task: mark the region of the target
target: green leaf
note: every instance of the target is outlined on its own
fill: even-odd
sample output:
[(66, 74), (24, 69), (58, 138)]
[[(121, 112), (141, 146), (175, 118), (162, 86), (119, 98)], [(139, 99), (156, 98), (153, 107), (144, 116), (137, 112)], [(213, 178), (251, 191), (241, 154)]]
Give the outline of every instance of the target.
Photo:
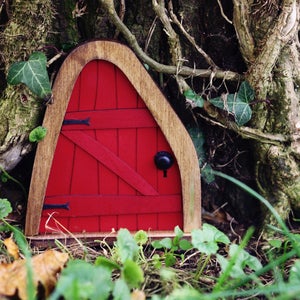
[(23, 83), (35, 94), (40, 98), (45, 98), (52, 94), (51, 87), (49, 77), (47, 71), (47, 59), (44, 53), (40, 52), (35, 52), (29, 57), (28, 61), (17, 62), (12, 64), (9, 69), (7, 77), (7, 82), (12, 85)]
[(279, 239), (271, 239), (273, 240), (268, 240), (268, 242), (271, 246), (275, 248), (280, 249), (282, 245), (282, 241)]
[(176, 272), (173, 270), (169, 268), (162, 268), (159, 273), (162, 280), (167, 281), (174, 281), (176, 278)]
[(161, 240), (156, 240), (151, 243), (151, 244), (155, 249), (159, 249), (163, 248), (170, 249), (172, 248), (172, 240), (169, 238), (164, 238)]
[(207, 163), (201, 170), (201, 176), (205, 181), (205, 182), (209, 184), (215, 181), (215, 175), (213, 174), (213, 170), (210, 164)]
[(58, 282), (55, 290), (49, 299), (52, 300), (60, 299), (62, 295), (66, 300), (80, 300), (85, 299), (98, 300), (104, 300), (108, 299), (109, 295), (112, 290), (113, 284), (111, 278), (111, 272), (106, 268), (100, 266), (98, 267), (81, 260), (75, 260), (69, 262), (67, 266), (62, 272)]
[(204, 99), (193, 91), (192, 89), (187, 89), (189, 90), (184, 91), (184, 94), (185, 98), (193, 102), (196, 107), (198, 107), (202, 108), (204, 105)]
[(238, 94), (225, 94), (221, 97), (219, 97), (211, 99), (208, 101), (211, 103), (215, 106), (221, 109), (226, 111), (234, 116), (235, 121), (237, 125), (241, 126), (248, 122), (251, 118), (252, 114), (252, 111), (249, 104), (248, 103), (241, 100), (238, 96)]
[(181, 238), (182, 238), (184, 233), (183, 232), (178, 225), (174, 228), (174, 232), (176, 236), (176, 237)]
[(1, 198), (0, 201), (0, 219), (4, 219), (6, 217), (12, 212), (12, 208), (11, 203), (7, 200), (9, 199), (3, 198)]
[(131, 299), (130, 290), (128, 286), (125, 281), (121, 278), (120, 278), (116, 280), (115, 283), (113, 291), (113, 299), (116, 300), (129, 300)]
[(124, 263), (124, 265), (122, 271), (122, 277), (127, 283), (131, 288), (139, 288), (140, 284), (143, 283), (144, 279), (144, 276), (143, 271), (139, 265), (135, 262), (129, 259), (127, 259)]
[(117, 269), (117, 270), (121, 268), (120, 267), (118, 264), (107, 258), (102, 256), (99, 256), (95, 261), (95, 265), (97, 266), (101, 266), (106, 268), (111, 271)]
[(30, 132), (29, 137), (29, 141), (32, 142), (38, 142), (44, 139), (45, 135), (46, 137), (47, 130), (46, 128), (42, 126), (39, 126), (35, 128)]
[(193, 246), (190, 241), (189, 241), (185, 239), (181, 239), (179, 243), (179, 247), (180, 249), (185, 251), (191, 249)]
[(168, 296), (168, 300), (187, 300), (185, 299), (192, 300), (198, 300), (202, 298), (200, 293), (195, 289), (190, 287), (184, 286), (186, 287), (176, 289)]
[(148, 240), (148, 236), (146, 232), (143, 230), (139, 230), (139, 231), (135, 233), (134, 238), (134, 239), (138, 245), (141, 245), (139, 246), (146, 244)]
[(4, 184), (5, 183), (8, 181), (9, 177), (7, 173), (2, 172), (1, 175), (1, 180)]
[(236, 244), (231, 244), (230, 246), (229, 253), (230, 257), (233, 257), (235, 255), (236, 251), (239, 251), (236, 262), (236, 265), (239, 265), (243, 269), (247, 266), (251, 269), (255, 271), (256, 271), (263, 267), (262, 266), (261, 262), (254, 256), (250, 255), (246, 250), (242, 249), (237, 249), (240, 247)]
[(237, 94), (237, 95), (241, 102), (242, 101), (246, 103), (248, 103), (254, 100), (255, 94), (253, 89), (247, 81), (243, 81), (241, 84)]
[(289, 278), (288, 282), (292, 284), (299, 285), (300, 283), (300, 259), (296, 260), (290, 270)]
[(219, 243), (229, 244), (230, 242), (229, 238), (222, 232), (220, 231), (215, 227), (209, 224), (205, 223), (204, 225), (203, 223), (202, 229), (197, 229), (193, 230), (191, 234), (192, 236), (192, 245), (196, 248), (201, 252), (207, 254), (207, 255), (216, 254), (217, 250), (219, 249), (218, 244)]
[(175, 265), (176, 261), (176, 257), (171, 253), (166, 253), (165, 256), (165, 264), (167, 267), (171, 267), (171, 266)]
[[(245, 275), (245, 274), (244, 270), (247, 265), (250, 269), (256, 271), (262, 268), (262, 265), (259, 260), (255, 257), (251, 255), (246, 251), (243, 249), (239, 249), (239, 246), (235, 244), (231, 244), (230, 247), (229, 252), (229, 256), (235, 258), (234, 264), (231, 270), (230, 275), (232, 278), (238, 278)], [(229, 260), (218, 254), (216, 256), (218, 261), (220, 265), (223, 272), (227, 267), (229, 263)], [(239, 251), (237, 256), (236, 258), (235, 256), (237, 250), (238, 252)]]
[(135, 260), (138, 255), (139, 249), (139, 248), (136, 242), (133, 237), (127, 229), (121, 229), (118, 231), (117, 238), (117, 243), (116, 241), (117, 250), (119, 254), (121, 262), (123, 263), (128, 259)]

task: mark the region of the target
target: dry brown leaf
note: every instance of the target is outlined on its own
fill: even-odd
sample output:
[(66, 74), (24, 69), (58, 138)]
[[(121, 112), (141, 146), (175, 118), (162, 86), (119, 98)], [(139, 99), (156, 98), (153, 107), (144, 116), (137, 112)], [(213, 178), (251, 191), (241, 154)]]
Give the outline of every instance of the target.
[[(37, 255), (32, 258), (32, 265), (34, 276), (34, 283), (36, 288), (40, 282), (44, 286), (45, 292), (45, 296), (48, 296), (51, 291), (54, 287), (56, 283), (57, 279), (57, 273), (59, 273), (64, 266), (68, 259), (68, 254), (59, 252), (54, 250), (48, 250), (41, 254)], [(18, 260), (10, 264), (0, 264), (0, 296), (12, 296), (18, 293), (19, 298), (23, 300), (27, 300), (26, 287), (26, 277), (27, 279), (26, 260)]]
[(4, 239), (4, 241), (3, 242), (7, 249), (7, 251), (15, 260), (19, 259), (19, 248), (15, 242), (14, 241), (12, 237), (11, 235), (11, 237)]

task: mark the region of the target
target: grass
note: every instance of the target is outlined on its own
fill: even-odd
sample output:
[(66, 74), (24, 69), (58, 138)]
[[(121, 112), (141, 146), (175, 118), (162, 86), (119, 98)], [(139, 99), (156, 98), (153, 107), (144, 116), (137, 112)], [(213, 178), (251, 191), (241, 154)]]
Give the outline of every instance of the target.
[[(215, 176), (220, 176), (236, 184), (263, 203), (267, 207), (277, 220), (279, 228), (273, 227), (275, 237), (264, 241), (259, 241), (253, 236), (254, 228), (250, 227), (242, 238), (240, 243), (229, 239), (226, 233), (209, 224), (203, 224), (203, 228), (192, 230), (191, 239), (187, 239), (179, 227), (174, 228), (175, 237), (152, 241), (144, 231), (137, 232), (134, 236), (126, 229), (119, 230), (114, 244), (108, 244), (104, 241), (94, 241), (92, 245), (77, 240), (73, 245), (57, 244), (60, 250), (68, 253), (70, 257), (68, 265), (63, 269), (54, 291), (49, 299), (53, 300), (62, 298), (67, 299), (132, 299), (136, 293), (141, 293), (144, 298), (156, 300), (169, 299), (300, 299), (300, 236), (289, 229), (268, 201), (256, 192), (241, 182), (223, 173), (213, 171)], [(28, 260), (27, 268), (28, 278), (32, 278), (34, 272), (30, 265), (30, 259), (33, 251), (28, 251), (28, 246), (20, 232), (5, 222), (5, 212), (8, 207), (0, 205), (1, 219), (6, 225), (6, 230), (15, 232), (16, 241)], [(28, 299), (35, 299), (32, 283), (28, 280)]]

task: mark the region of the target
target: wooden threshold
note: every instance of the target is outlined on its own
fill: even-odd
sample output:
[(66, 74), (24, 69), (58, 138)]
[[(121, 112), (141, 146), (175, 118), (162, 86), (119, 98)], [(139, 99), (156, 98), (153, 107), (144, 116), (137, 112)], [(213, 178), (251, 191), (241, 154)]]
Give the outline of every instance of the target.
[[(104, 242), (108, 244), (112, 244), (116, 240), (117, 232), (96, 232), (94, 233), (74, 233), (70, 234), (66, 233), (67, 234), (62, 233), (54, 234), (42, 234), (35, 236), (27, 236), (27, 239), (31, 247), (43, 248), (52, 247), (58, 241), (65, 245), (75, 244), (79, 241), (84, 244), (87, 243), (90, 245), (96, 245)], [(167, 237), (173, 238), (175, 235), (174, 231), (148, 231), (147, 234), (150, 241), (160, 239)], [(184, 233), (183, 237), (190, 239), (192, 235), (189, 233)], [(133, 235), (137, 232), (131, 231), (131, 234)]]

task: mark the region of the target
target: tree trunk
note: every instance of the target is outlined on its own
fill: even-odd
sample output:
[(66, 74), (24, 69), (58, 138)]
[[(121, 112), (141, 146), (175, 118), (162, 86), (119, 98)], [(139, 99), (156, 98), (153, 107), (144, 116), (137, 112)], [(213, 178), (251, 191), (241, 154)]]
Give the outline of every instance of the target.
[[(300, 177), (299, 160), (300, 156), (299, 131), (300, 127), (299, 106), (299, 93), (298, 89), (300, 64), (299, 65), (298, 41), (299, 3), (293, 0), (281, 1), (261, 1), (235, 0), (235, 26), (239, 39), (241, 50), (248, 65), (247, 78), (256, 92), (256, 99), (264, 102), (254, 106), (254, 112), (251, 122), (253, 127), (270, 134), (274, 135), (278, 134), (282, 135), (284, 141), (271, 142), (265, 142), (258, 140), (254, 143), (254, 149), (256, 164), (256, 179), (261, 194), (271, 202), (283, 219), (287, 219), (291, 209), (299, 213), (300, 185)], [(274, 217), (267, 211), (264, 216), (264, 223), (276, 225)]]
[[(29, 132), (40, 123), (44, 108), (40, 101), (23, 85), (14, 86), (8, 85), (1, 94), (0, 105), (0, 167), (6, 170), (11, 170), (19, 163), (23, 156), (30, 152), (33, 146), (28, 139)], [(50, 0), (35, 0), (31, 1), (15, 1), (9, 9), (7, 0), (5, 5), (9, 16), (9, 20), (0, 36), (0, 40), (1, 64), (5, 70), (5, 76), (10, 65), (14, 62), (27, 59), (31, 53), (38, 50), (44, 46), (48, 32), (50, 31), (53, 14), (52, 5)]]
[[(283, 218), (287, 218), (291, 209), (300, 211), (300, 178), (299, 162), (300, 156), (299, 133), (300, 128), (299, 105), (300, 66), (298, 37), (299, 5), (296, 0), (235, 0), (231, 1), (181, 0), (166, 1), (158, 0), (125, 1), (97, 0), (35, 0), (31, 1), (14, 1), (5, 18), (2, 11), (0, 16), (9, 20), (0, 34), (1, 64), (6, 72), (11, 63), (27, 59), (32, 52), (42, 48), (48, 43), (66, 52), (79, 43), (94, 38), (119, 40), (131, 46), (144, 63), (150, 66), (149, 70), (185, 123), (194, 126), (199, 124), (206, 136), (207, 154), (206, 163), (249, 183), (254, 175), (260, 192), (272, 203)], [(33, 145), (28, 142), (28, 133), (41, 122), (44, 106), (25, 86), (6, 86), (1, 95), (0, 110), (0, 166), (7, 170), (13, 169), (24, 155), (32, 150)], [(234, 93), (237, 89), (239, 80), (244, 75), (256, 92), (256, 98), (252, 106), (253, 114), (250, 126), (262, 133), (263, 139), (257, 135), (246, 143), (229, 129), (242, 132), (225, 113), (215, 109), (207, 102), (202, 109), (185, 110), (185, 98), (180, 94), (188, 84), (191, 88), (206, 99), (219, 96), (224, 92)], [(242, 218), (255, 206), (246, 194), (238, 193), (236, 189), (228, 184), (217, 180), (217, 184), (204, 187), (203, 203), (208, 207), (211, 203), (219, 205), (226, 201), (227, 193), (232, 193), (236, 198), (231, 205)], [(251, 152), (244, 153), (250, 143), (254, 155), (255, 169), (252, 173)], [(115, 1), (120, 21), (110, 17)], [(274, 224), (272, 216), (265, 211), (265, 224)], [(126, 36), (120, 22), (133, 34)], [(51, 72), (57, 68), (51, 66)], [(136, 51), (136, 44), (141, 48)]]

